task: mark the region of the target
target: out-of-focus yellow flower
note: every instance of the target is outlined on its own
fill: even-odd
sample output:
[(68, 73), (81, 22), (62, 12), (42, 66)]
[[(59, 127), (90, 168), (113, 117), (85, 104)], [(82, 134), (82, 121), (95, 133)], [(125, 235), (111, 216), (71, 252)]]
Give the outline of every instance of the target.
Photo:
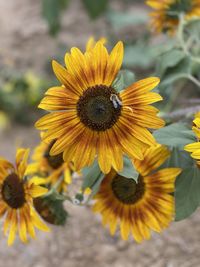
[(147, 0), (146, 2), (149, 6), (155, 10), (150, 14), (152, 19), (151, 21), (151, 25), (154, 31), (158, 33), (167, 31), (168, 32), (172, 34), (173, 34), (176, 29), (178, 24), (179, 24), (179, 15), (182, 13), (184, 16), (185, 20), (189, 20), (194, 17), (200, 17), (200, 1), (198, 0)]
[(52, 187), (57, 183), (62, 176), (63, 176), (63, 178), (59, 185), (57, 189), (59, 192), (64, 191), (64, 193), (67, 189), (67, 186), (71, 183), (72, 179), (73, 165), (72, 163), (64, 163), (62, 153), (54, 156), (50, 156), (49, 152), (55, 141), (54, 141), (49, 143), (41, 142), (35, 149), (32, 158), (34, 162), (30, 164), (29, 164), (27, 172), (29, 174), (37, 174), (38, 176), (45, 177), (44, 182), (44, 184), (48, 185)]
[(22, 242), (26, 243), (28, 241), (27, 237), (27, 233), (33, 238), (35, 238), (35, 227), (43, 231), (49, 231), (49, 228), (45, 225), (36, 211), (33, 206), (33, 199), (37, 197), (42, 196), (47, 193), (47, 189), (38, 185), (38, 178), (34, 177), (29, 180), (26, 180), (25, 176), (27, 168), (27, 161), (29, 153), (29, 149), (18, 149), (16, 155), (16, 167), (9, 162), (3, 158), (0, 158), (0, 216), (5, 219), (3, 229), (4, 227), (4, 234), (8, 233), (8, 245), (12, 245), (15, 239), (16, 234), (19, 233), (19, 236)]
[(195, 133), (197, 138), (197, 142), (192, 143), (185, 146), (184, 148), (187, 152), (191, 152), (192, 154), (191, 153), (192, 158), (196, 159), (197, 161), (197, 163), (200, 167), (200, 112), (198, 112), (197, 114), (196, 112), (195, 119), (193, 121), (193, 125), (192, 129), (194, 133)]

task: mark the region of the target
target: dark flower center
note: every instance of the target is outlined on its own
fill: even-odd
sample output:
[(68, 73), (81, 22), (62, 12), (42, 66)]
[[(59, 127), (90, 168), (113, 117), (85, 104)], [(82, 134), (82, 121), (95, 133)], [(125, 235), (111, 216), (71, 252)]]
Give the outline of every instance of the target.
[(170, 5), (168, 10), (167, 11), (167, 16), (172, 19), (178, 19), (178, 14), (183, 13), (187, 13), (191, 11), (192, 9), (192, 0), (176, 0), (175, 2)]
[(64, 163), (63, 158), (63, 153), (57, 154), (59, 155), (51, 156), (49, 153), (51, 149), (55, 142), (55, 140), (51, 142), (49, 146), (44, 155), (44, 156), (47, 160), (49, 165), (54, 169), (57, 169)]
[(104, 85), (96, 85), (98, 86), (91, 87), (86, 90), (80, 98), (77, 104), (77, 113), (82, 123), (89, 128), (96, 131), (104, 131), (112, 127), (117, 121), (121, 113), (121, 100), (118, 93), (111, 87), (108, 87)]
[(139, 199), (141, 199), (144, 194), (145, 190), (145, 185), (141, 176), (139, 176), (137, 184), (133, 179), (129, 178), (126, 178), (117, 174), (113, 179), (112, 182), (111, 187), (112, 185), (112, 190), (114, 194), (118, 200), (125, 204), (132, 204), (136, 203)]
[(17, 209), (23, 206), (24, 203), (26, 202), (25, 197), (25, 193), (23, 183), (24, 182), (20, 180), (17, 174), (13, 173), (9, 175), (8, 175), (3, 183), (2, 188), (2, 195), (3, 199), (11, 208), (16, 209)]

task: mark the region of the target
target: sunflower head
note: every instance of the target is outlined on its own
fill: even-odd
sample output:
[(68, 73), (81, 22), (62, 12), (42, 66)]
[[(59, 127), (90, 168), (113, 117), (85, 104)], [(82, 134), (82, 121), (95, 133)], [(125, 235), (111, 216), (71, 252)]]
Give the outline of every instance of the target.
[(162, 100), (161, 96), (156, 93), (150, 91), (158, 85), (159, 79), (155, 77), (148, 78), (137, 82), (120, 92), (117, 91), (113, 84), (122, 64), (123, 56), (123, 43), (119, 41), (110, 53), (107, 50), (102, 39), (95, 43), (93, 39), (88, 43), (87, 49), (85, 53), (81, 52), (78, 48), (72, 48), (71, 53), (67, 53), (65, 57), (66, 69), (53, 60), (53, 69), (61, 85), (49, 89), (38, 107), (42, 108), (51, 112), (42, 118), (35, 124), (37, 128), (44, 131), (43, 140), (49, 142), (56, 140), (49, 152), (50, 156), (60, 155), (62, 153), (65, 162), (73, 161), (76, 170), (80, 170), (84, 167), (92, 164), (96, 156), (101, 170), (105, 173), (109, 173), (112, 168), (118, 171), (123, 169), (123, 154), (139, 159), (143, 159), (142, 149), (155, 144), (155, 140), (147, 128), (159, 128), (164, 125), (164, 121), (157, 117), (158, 110), (149, 104)]
[(43, 142), (42, 142), (35, 148), (32, 159), (33, 159), (34, 163), (30, 164), (29, 164), (27, 172), (28, 174), (32, 174), (40, 176), (46, 178), (43, 180), (44, 184), (48, 185), (50, 187), (54, 186), (63, 175), (63, 179), (59, 186), (58, 190), (59, 192), (64, 191), (66, 191), (67, 187), (71, 182), (72, 173), (74, 170), (73, 165), (70, 161), (70, 163), (65, 163), (63, 159), (63, 153), (62, 153), (55, 155), (50, 155), (50, 151), (55, 142), (55, 140), (52, 141), (47, 143)]
[(107, 175), (105, 177), (95, 198), (95, 203), (93, 207), (93, 212), (99, 212), (102, 214), (103, 220), (102, 218), (103, 225), (109, 225), (111, 234), (115, 233), (118, 224), (120, 225), (121, 237), (126, 240), (131, 232), (137, 242), (140, 242), (144, 239), (149, 239), (151, 230), (158, 232), (160, 232), (168, 226), (174, 215), (174, 199), (171, 193), (174, 192), (174, 183), (176, 176), (182, 171), (178, 168), (167, 168), (156, 171), (156, 170), (166, 159), (170, 154), (166, 147), (158, 145), (148, 149), (145, 151), (143, 160), (134, 160), (135, 167), (139, 173), (139, 176), (137, 181), (130, 178), (123, 177), (113, 170)]
[(196, 159), (198, 167), (199, 165), (200, 167), (200, 112), (199, 112), (195, 114), (195, 119), (193, 121), (193, 125), (192, 129), (196, 136), (197, 140), (197, 142), (192, 143), (185, 146), (184, 149), (186, 151), (191, 153), (192, 158)]
[(20, 238), (23, 242), (27, 242), (27, 232), (33, 239), (35, 236), (35, 232), (34, 227), (38, 228), (45, 231), (49, 230), (47, 226), (43, 223), (33, 207), (32, 203), (34, 198), (44, 195), (48, 190), (38, 185), (38, 180), (36, 176), (28, 180), (26, 174), (27, 166), (27, 161), (29, 153), (29, 149), (18, 149), (16, 156), (16, 164), (15, 166), (3, 158), (0, 158), (0, 216), (5, 218), (4, 227), (4, 233), (9, 232), (8, 239), (8, 244), (11, 245), (14, 241), (16, 233), (19, 233)]
[(166, 32), (166, 31), (172, 34), (173, 34), (176, 29), (178, 24), (179, 24), (179, 18), (180, 14), (184, 15), (185, 20), (189, 20), (194, 17), (199, 17), (200, 15), (200, 4), (199, 0), (147, 0), (146, 2), (149, 6), (155, 10), (151, 14), (152, 20), (151, 24), (155, 32)]

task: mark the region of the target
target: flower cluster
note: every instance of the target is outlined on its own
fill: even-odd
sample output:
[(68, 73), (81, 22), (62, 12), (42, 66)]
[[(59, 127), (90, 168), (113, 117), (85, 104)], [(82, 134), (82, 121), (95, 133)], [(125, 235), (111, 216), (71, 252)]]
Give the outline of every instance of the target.
[[(23, 242), (28, 242), (27, 233), (34, 239), (35, 235), (35, 228), (49, 232), (49, 228), (44, 222), (57, 225), (64, 225), (67, 215), (63, 203), (66, 199), (72, 203), (84, 204), (90, 200), (92, 204), (92, 211), (102, 214), (102, 224), (109, 227), (111, 235), (115, 234), (119, 225), (122, 239), (127, 240), (131, 233), (136, 242), (141, 242), (145, 239), (149, 239), (152, 231), (161, 232), (177, 217), (175, 207), (176, 196), (180, 190), (175, 187), (176, 178), (181, 179), (182, 164), (169, 164), (173, 155), (171, 138), (163, 138), (163, 134), (170, 133), (172, 138), (177, 126), (170, 131), (162, 118), (159, 117), (159, 111), (153, 104), (163, 99), (155, 90), (160, 80), (156, 77), (151, 77), (124, 85), (120, 80), (120, 70), (123, 59), (123, 44), (120, 40), (109, 53), (105, 45), (107, 41), (103, 38), (96, 42), (92, 38), (88, 41), (85, 53), (74, 47), (65, 56), (65, 67), (53, 60), (53, 70), (60, 84), (47, 90), (38, 107), (48, 112), (34, 124), (41, 132), (41, 142), (34, 150), (31, 164), (27, 163), (29, 150), (23, 149), (17, 149), (16, 161), (15, 165), (0, 157), (0, 216), (5, 219), (4, 224), (4, 233), (8, 235), (8, 245), (12, 244), (17, 233)], [(195, 13), (192, 8), (199, 8), (198, 2), (193, 0), (190, 7), (187, 1), (149, 1), (148, 4), (155, 8), (158, 15), (153, 23), (157, 31), (163, 30), (163, 22), (168, 29), (177, 22), (168, 12), (172, 8), (188, 8), (184, 11), (187, 16)], [(195, 116), (193, 130), (197, 137), (197, 142), (191, 144), (187, 141), (186, 151), (192, 152), (192, 157), (197, 160), (197, 164), (200, 165), (200, 112)], [(74, 179), (76, 173), (83, 184), (75, 196), (70, 196), (70, 185)], [(184, 128), (183, 132), (188, 135), (188, 131)]]
[[(171, 153), (167, 148), (158, 144), (149, 129), (157, 129), (164, 126), (164, 121), (157, 116), (158, 109), (150, 105), (163, 99), (158, 93), (152, 91), (159, 83), (159, 78), (151, 77), (133, 83), (119, 91), (115, 84), (123, 59), (123, 43), (119, 41), (110, 53), (105, 46), (105, 40), (101, 40), (95, 43), (94, 40), (90, 40), (84, 53), (77, 48), (72, 48), (71, 53), (67, 53), (65, 57), (65, 68), (53, 60), (53, 70), (61, 84), (48, 90), (38, 107), (49, 112), (36, 123), (36, 127), (43, 132), (42, 136), (43, 144), (49, 144), (44, 166), (54, 162), (56, 166), (62, 163), (66, 166), (73, 163), (74, 170), (80, 171), (85, 167), (92, 168), (94, 161), (98, 163), (101, 178), (100, 187), (96, 194), (92, 194), (95, 202), (93, 210), (101, 213), (103, 217), (103, 224), (109, 224), (111, 234), (115, 233), (118, 221), (120, 225), (122, 239), (127, 239), (130, 231), (137, 242), (150, 238), (150, 229), (159, 232), (166, 228), (174, 216), (174, 198), (171, 194), (174, 190), (174, 182), (177, 175), (181, 172), (180, 168), (164, 168), (157, 170)], [(124, 156), (128, 156), (138, 175), (137, 179), (121, 173), (124, 169)], [(87, 178), (83, 177), (83, 183), (87, 183)], [(92, 184), (97, 183), (94, 176)], [(93, 184), (90, 189), (93, 191)], [(93, 174), (91, 172), (90, 181)]]

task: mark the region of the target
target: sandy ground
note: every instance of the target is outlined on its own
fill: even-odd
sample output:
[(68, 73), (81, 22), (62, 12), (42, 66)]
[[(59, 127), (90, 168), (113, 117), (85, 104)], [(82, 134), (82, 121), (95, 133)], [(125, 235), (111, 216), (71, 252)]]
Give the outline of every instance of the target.
[[(32, 242), (27, 246), (17, 243), (12, 248), (7, 248), (5, 238), (2, 237), (0, 241), (0, 267), (51, 267), (55, 266), (64, 267), (94, 267), (92, 266), (105, 267), (109, 266), (116, 267), (200, 267), (200, 255), (199, 251), (200, 243), (200, 214), (198, 210), (190, 219), (177, 223), (172, 223), (170, 227), (161, 235), (154, 234), (150, 241), (145, 242), (140, 245), (136, 244), (132, 239), (127, 242), (121, 241), (118, 236), (111, 238), (107, 230), (102, 228), (100, 218), (92, 213), (89, 208), (67, 205), (67, 209), (71, 215), (65, 227), (53, 227), (50, 234), (38, 232), (38, 237), (36, 241)], [(82, 11), (82, 7), (79, 0), (73, 1), (68, 10), (64, 13), (63, 20), (63, 29), (59, 34), (57, 40), (49, 37), (46, 24), (41, 18), (40, 13), (40, 0), (0, 0), (0, 66), (7, 65), (14, 67), (23, 71), (29, 68), (39, 73), (48, 59), (52, 58), (57, 54), (59, 43), (65, 43), (68, 47), (79, 44), (83, 47), (85, 42), (90, 35), (98, 33), (98, 37), (104, 35), (106, 23), (104, 19), (100, 19), (94, 23), (90, 23), (90, 21), (86, 14)], [(32, 128), (24, 128), (13, 125), (13, 127), (3, 133), (0, 133), (0, 154), (13, 161), (16, 146), (34, 146), (39, 140), (37, 131)]]

